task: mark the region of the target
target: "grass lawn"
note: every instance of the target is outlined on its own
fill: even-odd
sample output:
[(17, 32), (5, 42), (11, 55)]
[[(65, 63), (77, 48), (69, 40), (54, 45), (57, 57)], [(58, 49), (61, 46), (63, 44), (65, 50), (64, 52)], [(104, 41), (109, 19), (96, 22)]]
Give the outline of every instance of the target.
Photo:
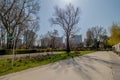
[(15, 59), (14, 63), (14, 67), (12, 68), (11, 64), (12, 62), (11, 61), (13, 60), (9, 59), (0, 59), (0, 76), (15, 72), (21, 71), (27, 69), (43, 65), (50, 63), (51, 63), (61, 60), (68, 59), (72, 57), (75, 57), (80, 56), (94, 52), (95, 51), (82, 51), (77, 53), (71, 52), (69, 57), (67, 54), (58, 54), (50, 55), (49, 57), (49, 54), (46, 58), (46, 56), (43, 56), (43, 58), (40, 58), (39, 56), (32, 58), (25, 58)]

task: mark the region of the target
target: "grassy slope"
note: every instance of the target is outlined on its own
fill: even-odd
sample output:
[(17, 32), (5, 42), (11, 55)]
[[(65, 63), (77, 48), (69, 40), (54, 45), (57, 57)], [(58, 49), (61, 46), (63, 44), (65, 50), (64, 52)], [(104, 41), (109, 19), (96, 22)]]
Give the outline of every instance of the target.
[(83, 51), (81, 52), (76, 54), (72, 52), (71, 52), (70, 56), (67, 56), (67, 54), (56, 54), (46, 58), (41, 59), (37, 58), (33, 58), (29, 59), (30, 58), (24, 59), (16, 59), (14, 62), (14, 67), (12, 70), (11, 64), (11, 60), (9, 59), (1, 59), (0, 62), (0, 76), (11, 73), (20, 71), (31, 68), (43, 65), (50, 63), (52, 63), (60, 60), (72, 58), (71, 57), (81, 56), (89, 53), (92, 53), (94, 51)]

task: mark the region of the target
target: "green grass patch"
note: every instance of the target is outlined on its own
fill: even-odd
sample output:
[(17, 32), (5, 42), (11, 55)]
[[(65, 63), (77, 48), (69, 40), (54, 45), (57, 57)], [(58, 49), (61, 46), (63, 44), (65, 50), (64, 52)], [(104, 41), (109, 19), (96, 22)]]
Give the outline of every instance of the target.
[(0, 59), (0, 76), (11, 73), (20, 71), (31, 68), (43, 65), (50, 63), (51, 63), (61, 60), (68, 59), (72, 57), (82, 56), (83, 55), (94, 52), (95, 51), (82, 51), (80, 52), (76, 52), (78, 53), (71, 52), (69, 56), (68, 55), (64, 53), (63, 55), (63, 53), (59, 54), (49, 55), (40, 56), (29, 58), (30, 57), (23, 58), (15, 59), (14, 63), (14, 67), (12, 68), (11, 64), (12, 62), (11, 61), (13, 60), (9, 59)]

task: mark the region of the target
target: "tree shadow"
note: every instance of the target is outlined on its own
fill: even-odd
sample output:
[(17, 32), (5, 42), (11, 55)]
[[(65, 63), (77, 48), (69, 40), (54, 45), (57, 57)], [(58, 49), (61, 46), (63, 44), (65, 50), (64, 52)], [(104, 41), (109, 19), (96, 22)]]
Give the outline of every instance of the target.
[[(107, 61), (93, 57), (89, 56), (83, 56), (81, 57), (73, 58), (66, 60), (62, 60), (62, 61), (51, 64), (50, 70), (51, 69), (52, 69), (56, 71), (56, 73), (58, 73), (63, 72), (67, 74), (69, 70), (73, 70), (76, 74), (81, 76), (83, 80), (92, 80), (92, 78), (89, 74), (89, 70), (98, 74), (101, 76), (105, 76), (99, 71), (101, 70), (95, 69), (97, 68), (92, 65), (95, 61), (96, 62), (104, 65), (106, 64), (111, 65), (111, 64), (118, 65), (120, 66), (120, 64), (118, 64)], [(108, 65), (107, 67), (109, 67)]]
[(104, 60), (97, 57), (91, 56), (84, 56), (82, 57), (89, 59), (87, 60), (95, 61), (102, 64), (107, 64), (112, 66), (112, 65), (116, 66), (120, 66), (120, 63), (118, 63), (114, 61), (110, 60), (111, 61)]

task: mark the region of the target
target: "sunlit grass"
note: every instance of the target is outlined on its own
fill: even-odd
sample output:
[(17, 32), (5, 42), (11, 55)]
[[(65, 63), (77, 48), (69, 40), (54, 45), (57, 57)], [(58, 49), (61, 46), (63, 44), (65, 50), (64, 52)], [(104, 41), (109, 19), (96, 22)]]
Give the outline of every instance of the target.
[(95, 51), (82, 51), (77, 53), (71, 52), (69, 56), (66, 54), (60, 53), (62, 54), (56, 54), (49, 56), (45, 57), (45, 55), (43, 58), (39, 58), (39, 56), (34, 58), (27, 58), (15, 59), (14, 63), (14, 67), (12, 69), (11, 59), (1, 59), (0, 62), (0, 76), (3, 75), (11, 73), (20, 71), (31, 68), (43, 65), (50, 63), (51, 63), (61, 60), (68, 59), (72, 57), (75, 57), (80, 56), (94, 52)]

